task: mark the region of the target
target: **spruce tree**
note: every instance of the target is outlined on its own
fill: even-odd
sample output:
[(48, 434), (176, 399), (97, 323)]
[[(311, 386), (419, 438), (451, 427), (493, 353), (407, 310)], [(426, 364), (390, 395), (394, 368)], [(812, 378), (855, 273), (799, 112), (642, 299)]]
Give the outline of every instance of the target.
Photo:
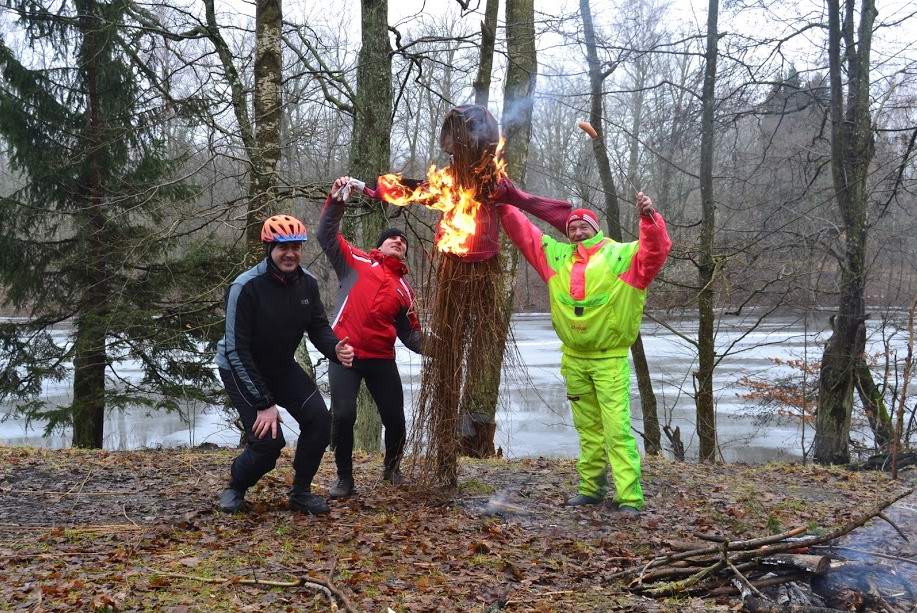
[[(0, 299), (25, 318), (0, 324), (0, 402), (11, 403), (19, 414), (46, 421), (46, 433), (57, 427), (72, 426), (74, 447), (102, 447), (105, 411), (141, 404), (153, 407), (175, 408), (179, 400), (211, 401), (216, 387), (208, 347), (219, 335), (221, 296), (214, 288), (223, 283), (226, 263), (234, 261), (208, 241), (206, 232), (178, 222), (176, 211), (192, 206), (197, 190), (177, 179), (181, 159), (168, 158), (162, 127), (165, 106), (155, 96), (135, 50), (141, 47), (142, 29), (128, 27), (125, 1), (75, 0), (43, 4), (41, 0), (7, 0), (16, 15), (28, 49), (18, 54), (0, 40), (0, 134), (20, 183), (0, 197)], [(73, 374), (72, 402), (52, 407), (39, 399), (43, 381), (64, 379)], [(139, 383), (119, 379), (116, 364), (127, 361), (139, 364), (144, 375)], [(54, 326), (71, 332), (64, 343), (51, 333)]]

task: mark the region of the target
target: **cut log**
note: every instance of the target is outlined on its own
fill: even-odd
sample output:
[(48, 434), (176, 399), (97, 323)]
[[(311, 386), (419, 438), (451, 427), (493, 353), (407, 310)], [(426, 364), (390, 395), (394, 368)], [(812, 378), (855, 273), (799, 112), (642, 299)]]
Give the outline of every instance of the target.
[(819, 575), (824, 573), (829, 570), (831, 565), (830, 558), (826, 556), (816, 555), (794, 554), (786, 553), (788, 554), (777, 554), (760, 559), (761, 564), (775, 566), (796, 568), (810, 573)]

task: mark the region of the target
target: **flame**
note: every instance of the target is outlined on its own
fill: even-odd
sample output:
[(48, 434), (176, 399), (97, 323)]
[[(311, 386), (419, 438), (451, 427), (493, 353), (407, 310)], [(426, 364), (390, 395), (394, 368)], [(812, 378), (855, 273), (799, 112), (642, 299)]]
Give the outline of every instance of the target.
[[(473, 189), (464, 189), (456, 184), (451, 169), (447, 167), (440, 169), (432, 164), (427, 172), (426, 181), (413, 189), (403, 185), (401, 174), (387, 174), (379, 178), (378, 190), (384, 201), (397, 206), (407, 206), (413, 204), (419, 204), (443, 212), (443, 216), (440, 221), (436, 246), (441, 252), (463, 255), (468, 253), (471, 241), (476, 231), (476, 217), (482, 205)], [(490, 160), (486, 160), (477, 171), (493, 172), (497, 180), (506, 176), (506, 163), (502, 156), (505, 140), (501, 137), (493, 158), (493, 170), (490, 170)]]

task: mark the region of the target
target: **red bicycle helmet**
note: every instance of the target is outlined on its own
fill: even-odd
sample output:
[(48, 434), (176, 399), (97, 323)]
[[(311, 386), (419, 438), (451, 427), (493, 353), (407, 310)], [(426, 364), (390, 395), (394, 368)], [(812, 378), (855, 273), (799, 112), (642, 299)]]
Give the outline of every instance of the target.
[(294, 217), (284, 214), (272, 216), (265, 221), (262, 228), (260, 237), (262, 242), (266, 243), (301, 242), (307, 239), (306, 229), (303, 223)]

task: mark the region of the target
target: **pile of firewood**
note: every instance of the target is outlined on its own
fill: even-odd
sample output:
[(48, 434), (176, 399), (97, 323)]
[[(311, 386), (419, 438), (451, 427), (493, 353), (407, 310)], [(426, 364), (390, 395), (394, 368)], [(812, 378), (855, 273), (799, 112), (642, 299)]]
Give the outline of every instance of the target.
[(807, 527), (800, 527), (778, 534), (751, 539), (733, 540), (724, 535), (696, 534), (698, 541), (692, 543), (668, 542), (672, 550), (639, 565), (624, 570), (611, 577), (629, 580), (628, 589), (652, 597), (686, 594), (712, 597), (739, 594), (747, 609), (753, 611), (788, 610), (785, 606), (779, 606), (761, 592), (764, 588), (794, 581), (807, 580), (813, 576), (825, 573), (831, 566), (831, 560), (828, 556), (814, 554), (812, 548), (835, 540), (867, 522), (874, 517), (880, 517), (899, 530), (883, 513), (885, 508), (914, 491), (909, 490), (882, 501), (870, 510), (852, 521), (821, 536), (806, 535)]

